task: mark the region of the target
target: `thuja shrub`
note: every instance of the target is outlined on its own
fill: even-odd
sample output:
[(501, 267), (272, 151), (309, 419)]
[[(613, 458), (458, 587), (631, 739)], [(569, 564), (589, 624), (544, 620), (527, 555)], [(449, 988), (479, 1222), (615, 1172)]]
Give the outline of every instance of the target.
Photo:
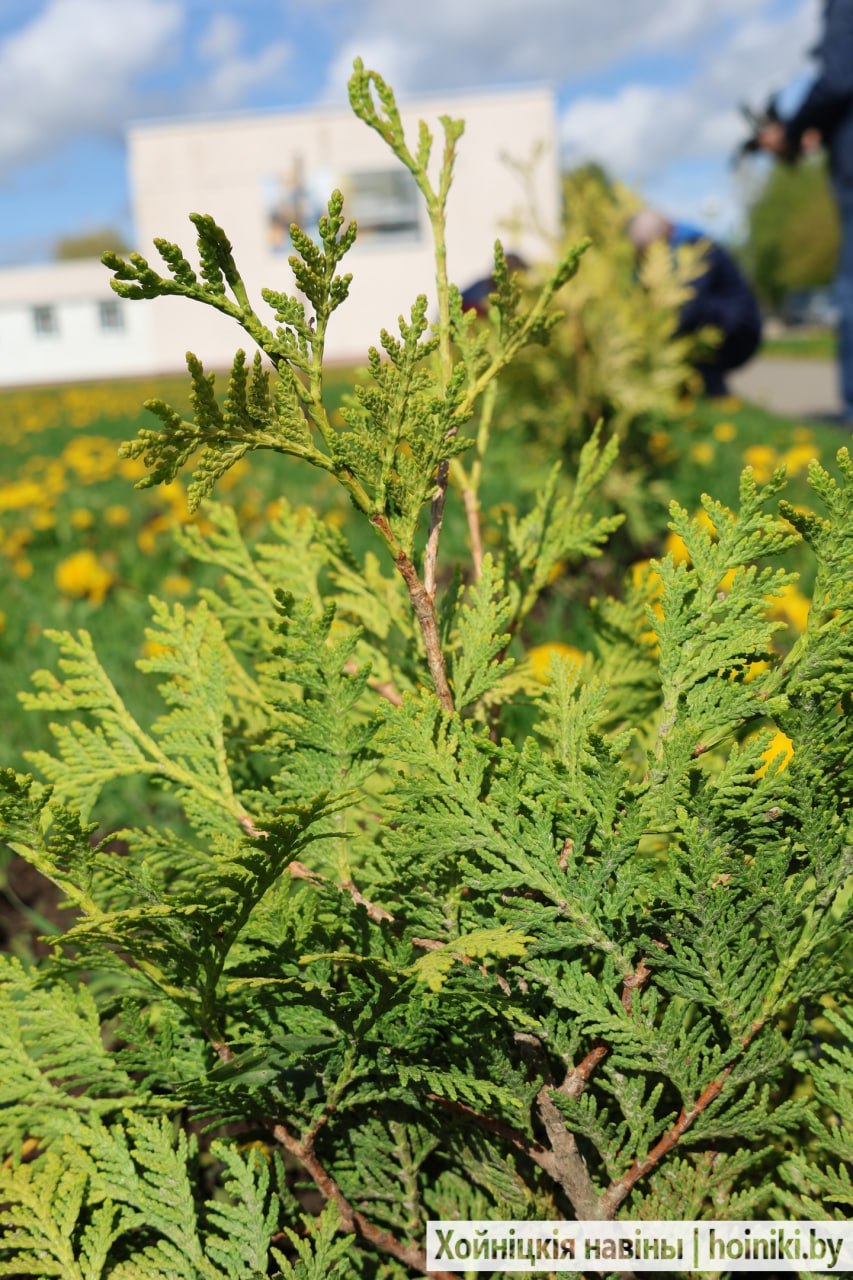
[[(560, 292), (556, 300), (562, 314), (546, 345), (526, 348), (502, 380), (495, 413), (496, 428), (525, 431), (529, 450), (563, 458), (569, 467), (575, 467), (593, 424), (602, 419), (609, 434), (620, 439), (619, 459), (602, 482), (602, 499), (628, 518), (622, 537), (635, 547), (650, 543), (665, 522), (669, 495), (660, 474), (664, 461), (674, 456), (666, 430), (684, 414), (688, 393), (696, 389), (695, 361), (718, 343), (721, 335), (710, 328), (691, 334), (678, 334), (680, 309), (692, 294), (692, 283), (702, 272), (705, 244), (683, 245), (674, 250), (662, 242), (653, 244), (640, 262), (626, 233), (629, 220), (643, 205), (637, 195), (621, 184), (610, 182), (598, 167), (590, 164), (564, 177), (561, 241), (549, 245), (552, 256), (563, 246), (591, 239), (581, 274)], [(535, 227), (533, 210), (526, 221)]]
[[(292, 229), (298, 297), (265, 291), (275, 322), (262, 320), (249, 300), (222, 229), (196, 215), (200, 270), (173, 244), (158, 241), (166, 276), (140, 257), (107, 257), (122, 296), (184, 295), (232, 315), (260, 348), (253, 363), (238, 353), (223, 402), (192, 356), (193, 420), (152, 402), (159, 424), (125, 446), (158, 485), (190, 467), (195, 502), (247, 451), (274, 449), (340, 483), (376, 536), (376, 552), (358, 561), (335, 529), (286, 507), (260, 543), (249, 546), (229, 508), (210, 506), (211, 533), (183, 532), (186, 551), (219, 569), (221, 585), (187, 606), (154, 601), (144, 670), (160, 692), (161, 714), (140, 719), (111, 682), (86, 634), (56, 634), (57, 670), (37, 672), (26, 705), (55, 714), (55, 753), (32, 758), (37, 778), (3, 774), (1, 824), (6, 841), (60, 888), (73, 915), (43, 968), (2, 961), (0, 1271), (77, 1280), (407, 1277), (425, 1274), (424, 1235), (428, 1218), (841, 1216), (848, 1201), (843, 986), (841, 962), (850, 849), (853, 467), (842, 450), (836, 476), (811, 466), (818, 515), (776, 507), (782, 473), (761, 489), (745, 471), (737, 512), (707, 498), (701, 524), (674, 506), (671, 520), (690, 554), (596, 608), (598, 652), (580, 663), (555, 657), (545, 684), (513, 657), (555, 564), (597, 555), (616, 523), (585, 512), (615, 453), (592, 433), (570, 483), (556, 474), (531, 508), (484, 528), (477, 497), (489, 450), (486, 396), (522, 344), (548, 337), (551, 299), (580, 264), (581, 248), (569, 251), (532, 305), (524, 309), (498, 246), (490, 323), (466, 316), (445, 272), (444, 210), (461, 123), (445, 118), (438, 164), (426, 124), (410, 148), (390, 88), (358, 63), (349, 88), (354, 109), (417, 179), (436, 238), (438, 321), (431, 333), (424, 297), (381, 343), (337, 426), (325, 410), (323, 360), (325, 331), (350, 282), (337, 268), (355, 236), (334, 193), (316, 239)], [(808, 627), (784, 659), (775, 652), (769, 606), (792, 576), (764, 562), (804, 538), (818, 566)], [(174, 824), (95, 835), (100, 793), (130, 775), (167, 789), (181, 808)], [(447, 565), (440, 538), (446, 499), (465, 503), (472, 553), (464, 565)]]

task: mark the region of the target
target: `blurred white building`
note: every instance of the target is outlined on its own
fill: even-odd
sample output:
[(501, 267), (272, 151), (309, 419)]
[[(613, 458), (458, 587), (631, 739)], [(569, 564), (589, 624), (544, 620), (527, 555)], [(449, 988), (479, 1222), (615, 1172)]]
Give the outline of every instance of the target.
[[(311, 231), (335, 186), (345, 193), (344, 212), (359, 223), (359, 239), (341, 269), (354, 273), (349, 299), (331, 319), (327, 348), (331, 360), (360, 362), (382, 327), (393, 328), (421, 291), (434, 300), (432, 245), (427, 217), (413, 180), (375, 133), (345, 110), (315, 110), (136, 125), (129, 134), (129, 175), (137, 244), (156, 268), (160, 261), (150, 241), (157, 235), (180, 244), (190, 261), (195, 261), (194, 229), (187, 215), (195, 211), (211, 214), (230, 236), (239, 267), (261, 318), (273, 320), (260, 295), (261, 286), (291, 291), (289, 224), (294, 221)], [(0, 385), (159, 373), (183, 367), (185, 351), (192, 350), (211, 368), (228, 367), (236, 349), (250, 341), (233, 321), (204, 306), (178, 297), (128, 303), (111, 292), (108, 271), (96, 261), (75, 261), (0, 270)], [(449, 204), (448, 257), (450, 275), (462, 287), (489, 273), (494, 239), (533, 262), (548, 255), (542, 232), (556, 234), (559, 220), (559, 179), (554, 100), (549, 89), (535, 88), (475, 93), (400, 105), (408, 135), (415, 141), (418, 121), (425, 118), (435, 136), (435, 156), (442, 154), (441, 114), (465, 119)]]

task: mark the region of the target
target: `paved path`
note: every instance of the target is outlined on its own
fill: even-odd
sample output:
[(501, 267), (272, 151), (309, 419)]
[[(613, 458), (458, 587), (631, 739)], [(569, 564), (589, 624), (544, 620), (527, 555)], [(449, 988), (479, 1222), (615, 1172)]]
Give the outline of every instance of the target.
[(772, 358), (759, 356), (744, 368), (729, 376), (729, 384), (733, 394), (744, 400), (761, 406), (777, 414), (794, 418), (818, 418), (838, 413), (840, 404), (837, 387), (836, 365), (831, 361), (801, 357), (787, 359), (776, 357)]

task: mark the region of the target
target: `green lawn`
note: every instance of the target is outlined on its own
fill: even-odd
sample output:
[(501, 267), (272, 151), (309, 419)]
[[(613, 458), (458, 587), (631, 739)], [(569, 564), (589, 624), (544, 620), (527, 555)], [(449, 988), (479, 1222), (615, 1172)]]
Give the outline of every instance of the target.
[[(182, 485), (134, 492), (132, 485), (140, 473), (117, 459), (116, 444), (150, 419), (140, 402), (154, 394), (185, 405), (188, 387), (182, 378), (149, 383), (113, 383), (0, 393), (0, 614), (0, 763), (21, 767), (26, 746), (46, 745), (47, 726), (20, 708), (16, 695), (35, 667), (52, 663), (54, 649), (44, 634), (47, 628), (89, 629), (115, 680), (131, 703), (152, 694), (134, 664), (144, 649), (149, 593), (180, 599), (211, 578), (211, 571), (191, 564), (174, 541), (173, 529), (187, 517)], [(682, 420), (657, 433), (650, 472), (627, 482), (614, 501), (640, 504), (656, 533), (641, 547), (621, 531), (593, 576), (570, 565), (531, 624), (534, 643), (555, 639), (585, 645), (578, 599), (619, 585), (624, 568), (636, 558), (660, 553), (666, 532), (667, 504), (673, 496), (693, 512), (703, 491), (735, 504), (739, 472), (750, 461), (761, 479), (782, 461), (792, 473), (789, 496), (793, 502), (809, 502), (804, 469), (813, 455), (829, 463), (844, 437), (829, 427), (782, 419), (746, 405), (700, 401)], [(370, 548), (383, 553), (372, 529), (354, 512), (342, 490), (329, 477), (281, 456), (257, 453), (219, 487), (219, 499), (235, 506), (249, 532), (261, 536), (277, 498), (322, 509), (344, 530), (358, 556)], [(495, 456), (482, 497), (485, 542), (508, 502), (523, 508), (531, 502), (554, 460), (508, 431), (492, 442)], [(467, 530), (459, 501), (448, 502), (444, 537), (449, 549), (464, 553)], [(337, 402), (349, 384), (349, 374), (334, 372), (330, 389)], [(809, 575), (808, 557), (800, 556), (806, 586)]]
[(817, 358), (834, 360), (837, 352), (837, 341), (835, 333), (829, 330), (798, 333), (794, 329), (784, 336), (766, 339), (762, 345), (761, 354), (768, 357), (781, 359), (796, 358)]

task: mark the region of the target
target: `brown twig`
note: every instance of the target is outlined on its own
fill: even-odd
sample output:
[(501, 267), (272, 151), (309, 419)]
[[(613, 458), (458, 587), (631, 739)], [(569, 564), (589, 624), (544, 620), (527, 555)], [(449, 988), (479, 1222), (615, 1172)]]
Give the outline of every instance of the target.
[(733, 1062), (713, 1081), (703, 1091), (689, 1110), (682, 1109), (677, 1122), (659, 1140), (643, 1160), (635, 1160), (630, 1169), (620, 1179), (613, 1181), (601, 1198), (599, 1206), (599, 1217), (611, 1219), (637, 1182), (654, 1168), (678, 1143), (683, 1135), (696, 1119), (719, 1095), (734, 1066)]
[[(735, 1066), (735, 1057), (720, 1074), (705, 1087), (691, 1107), (682, 1109), (676, 1122), (659, 1140), (643, 1160), (636, 1160), (623, 1176), (611, 1183), (601, 1198), (599, 1218), (612, 1218), (637, 1182), (654, 1168), (678, 1143), (693, 1123), (721, 1093)], [(748, 1033), (741, 1041), (742, 1050), (746, 1049), (765, 1024), (765, 1018), (759, 1018), (752, 1025)]]
[(596, 1216), (597, 1194), (578, 1150), (573, 1135), (567, 1130), (556, 1107), (547, 1095), (549, 1086), (545, 1085), (537, 1097), (540, 1113), (551, 1143), (550, 1149), (534, 1139), (529, 1138), (501, 1120), (485, 1116), (459, 1101), (452, 1101), (439, 1095), (427, 1094), (428, 1098), (447, 1110), (462, 1117), (498, 1137), (530, 1159), (564, 1189), (579, 1218)]
[[(276, 1124), (272, 1130), (273, 1136), (302, 1165), (326, 1200), (332, 1200), (337, 1206), (343, 1229), (349, 1233), (356, 1234), (379, 1250), (392, 1256), (409, 1267), (427, 1274), (426, 1254), (416, 1246), (403, 1243), (387, 1231), (371, 1222), (359, 1211), (352, 1206), (337, 1183), (324, 1167), (309, 1144), (303, 1143), (282, 1124)], [(443, 1271), (433, 1271), (429, 1273), (434, 1280), (458, 1280), (453, 1274)]]
[[(393, 705), (400, 707), (403, 702), (403, 697), (391, 681), (368, 680), (368, 686)], [(349, 660), (344, 665), (343, 669), (347, 674), (354, 675), (358, 673), (359, 669), (358, 664), (353, 660)]]
[[(422, 632), (430, 671), (436, 693), (445, 709), (452, 713), (454, 709), (452, 697), (447, 679), (444, 657), (442, 653), (434, 604), (434, 585), (431, 593), (425, 588), (411, 559), (399, 545), (386, 517), (375, 512), (369, 518), (393, 554), (396, 568), (403, 578), (408, 591), (412, 607)], [(433, 540), (432, 556), (437, 552), (437, 541)]]
[(269, 832), (257, 828), (249, 815), (244, 814), (239, 816), (238, 820), (241, 826), (250, 838), (255, 839), (263, 839), (268, 838)]
[(574, 1135), (567, 1127), (564, 1118), (551, 1097), (552, 1086), (546, 1084), (539, 1090), (536, 1101), (540, 1117), (548, 1137), (551, 1149), (548, 1165), (541, 1165), (560, 1186), (566, 1195), (578, 1219), (592, 1219), (598, 1216), (598, 1196)]
[(452, 1100), (430, 1092), (426, 1097), (449, 1112), (469, 1120), (479, 1127), (501, 1138), (510, 1145), (527, 1156), (542, 1167), (547, 1164), (551, 1155), (547, 1148), (534, 1139), (528, 1137), (505, 1122), (493, 1117), (483, 1115), (463, 1102)]
[(454, 710), (452, 694), (448, 683), (444, 657), (442, 652), (433, 597), (420, 580), (412, 561), (401, 551), (395, 558), (396, 566), (407, 586), (411, 603), (421, 629), (426, 650), (427, 659), (435, 690), (441, 704), (447, 712), (452, 714)]
[(371, 902), (365, 897), (351, 880), (341, 881), (340, 888), (347, 892), (355, 903), (364, 907), (369, 917), (377, 923), (385, 921), (394, 922), (394, 916), (384, 908)]
[[(575, 1100), (582, 1095), (595, 1069), (609, 1052), (609, 1047), (598, 1041), (587, 1053), (580, 1063), (570, 1068), (558, 1088), (554, 1089), (546, 1081), (537, 1095), (537, 1106), (550, 1143), (553, 1160), (553, 1176), (565, 1192), (578, 1218), (583, 1219), (603, 1217), (600, 1200), (579, 1149), (574, 1135), (567, 1127), (565, 1121), (551, 1094), (559, 1094)], [(631, 1015), (633, 992), (644, 985), (652, 972), (642, 959), (636, 969), (623, 979), (622, 1003), (627, 1015)]]
[[(314, 1140), (328, 1118), (328, 1113), (324, 1113), (304, 1140), (297, 1139), (283, 1124), (270, 1124), (271, 1134), (302, 1165), (326, 1200), (334, 1200), (339, 1211), (342, 1227), (346, 1232), (359, 1235), (379, 1250), (389, 1254), (405, 1264), (426, 1274), (426, 1254), (415, 1246), (406, 1245), (386, 1231), (372, 1223), (361, 1213), (353, 1208), (334, 1179), (326, 1170), (314, 1153)], [(211, 1041), (222, 1063), (231, 1063), (235, 1055), (228, 1045), (219, 1041)], [(443, 1271), (431, 1271), (432, 1280), (456, 1280), (455, 1276)]]
[[(424, 555), (424, 587), (431, 601), (434, 601), (437, 578), (437, 564), (438, 548), (448, 487), (450, 464), (448, 459), (443, 459), (439, 464), (436, 477), (436, 491), (431, 503), (429, 533)], [(453, 428), (449, 435), (455, 435), (457, 431)]]
[(335, 886), (333, 882), (319, 873), (313, 871), (297, 860), (293, 860), (285, 867), (292, 879), (300, 879), (316, 885), (324, 885), (337, 888), (341, 891), (349, 895), (353, 902), (365, 908), (369, 917), (377, 923), (385, 921), (394, 922), (394, 916), (384, 908), (366, 898), (357, 887), (352, 880), (344, 880)]
[(631, 1016), (633, 1007), (633, 991), (643, 988), (651, 973), (644, 959), (639, 962), (636, 970), (624, 978), (621, 1001), (626, 1013)]
[(572, 1099), (580, 1097), (584, 1090), (596, 1066), (606, 1057), (609, 1050), (605, 1044), (598, 1043), (588, 1052), (580, 1064), (569, 1069), (563, 1081), (556, 1091)]

